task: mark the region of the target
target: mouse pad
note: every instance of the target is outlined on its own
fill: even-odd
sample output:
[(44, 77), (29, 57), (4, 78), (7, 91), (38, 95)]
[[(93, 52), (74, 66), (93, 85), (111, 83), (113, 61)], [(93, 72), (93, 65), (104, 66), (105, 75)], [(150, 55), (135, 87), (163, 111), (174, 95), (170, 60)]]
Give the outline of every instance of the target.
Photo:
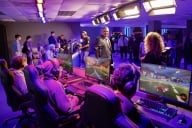
[(178, 114), (176, 117), (171, 120), (170, 119), (170, 123), (172, 123), (172, 125), (176, 128), (191, 128), (192, 126), (192, 119), (187, 116), (182, 114)]

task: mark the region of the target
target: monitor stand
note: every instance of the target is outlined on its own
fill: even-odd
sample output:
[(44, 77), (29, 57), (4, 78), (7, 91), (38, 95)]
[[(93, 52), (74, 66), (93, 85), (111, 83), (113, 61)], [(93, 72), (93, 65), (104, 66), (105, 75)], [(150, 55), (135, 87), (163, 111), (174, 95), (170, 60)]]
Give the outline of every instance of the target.
[(157, 101), (163, 102), (161, 101), (163, 101), (162, 97), (150, 94), (146, 94), (146, 98), (150, 100)]

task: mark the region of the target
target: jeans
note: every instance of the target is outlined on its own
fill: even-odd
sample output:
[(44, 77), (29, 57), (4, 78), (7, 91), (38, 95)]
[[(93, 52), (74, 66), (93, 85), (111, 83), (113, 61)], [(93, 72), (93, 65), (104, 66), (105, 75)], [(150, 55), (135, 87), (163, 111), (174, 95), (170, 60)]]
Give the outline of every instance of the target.
[(89, 54), (89, 51), (81, 51), (81, 65), (83, 66), (84, 65), (85, 67), (86, 62), (86, 58)]

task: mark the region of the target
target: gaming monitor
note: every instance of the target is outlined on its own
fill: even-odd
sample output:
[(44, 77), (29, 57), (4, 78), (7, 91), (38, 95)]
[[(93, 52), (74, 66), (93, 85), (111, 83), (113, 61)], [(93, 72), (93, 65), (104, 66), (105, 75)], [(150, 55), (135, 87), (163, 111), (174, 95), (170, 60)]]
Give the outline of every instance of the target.
[(72, 73), (73, 71), (72, 55), (70, 54), (62, 53), (58, 53), (56, 57), (57, 58), (61, 61), (61, 65), (65, 71), (66, 70), (68, 73)]
[(143, 63), (141, 65), (141, 74), (140, 81), (139, 90), (148, 93), (158, 96), (166, 100), (176, 102), (188, 104), (189, 102), (189, 98), (191, 82), (191, 71), (187, 70), (180, 69), (176, 68), (168, 67), (158, 65)]
[(100, 81), (107, 82), (109, 81), (110, 75), (110, 59), (106, 58), (99, 58), (91, 57), (87, 57), (86, 60), (85, 75), (88, 77), (94, 78)]

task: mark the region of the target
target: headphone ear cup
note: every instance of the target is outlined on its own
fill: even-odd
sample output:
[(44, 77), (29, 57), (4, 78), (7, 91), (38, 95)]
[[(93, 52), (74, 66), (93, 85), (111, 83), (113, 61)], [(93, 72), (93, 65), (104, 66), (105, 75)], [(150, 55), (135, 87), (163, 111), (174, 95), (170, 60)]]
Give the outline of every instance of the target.
[(60, 76), (59, 75), (59, 71), (57, 69), (53, 68), (51, 71), (51, 75), (52, 74), (56, 77)]
[(112, 88), (113, 89), (115, 89), (113, 90), (117, 89), (116, 84), (115, 86), (115, 81), (113, 77), (112, 76), (110, 80), (110, 84)]
[(124, 85), (124, 86), (123, 90), (125, 94), (131, 97), (135, 94), (136, 90), (136, 86), (134, 82), (132, 81), (128, 82)]

